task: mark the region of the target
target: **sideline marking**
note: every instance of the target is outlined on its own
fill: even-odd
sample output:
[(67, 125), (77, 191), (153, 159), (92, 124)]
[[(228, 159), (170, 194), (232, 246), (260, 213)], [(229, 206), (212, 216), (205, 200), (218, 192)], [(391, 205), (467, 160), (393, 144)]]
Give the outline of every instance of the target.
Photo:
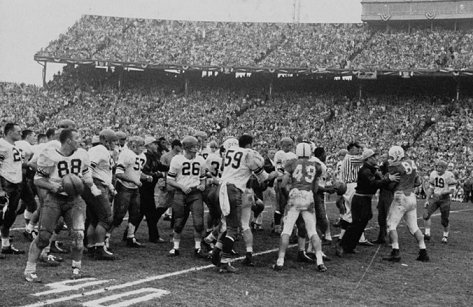
[[(152, 281), (164, 279), (170, 277), (186, 274), (190, 272), (199, 271), (211, 268), (215, 268), (214, 264), (207, 265), (198, 267), (194, 267), (187, 269), (168, 273), (154, 276), (152, 276), (134, 281), (116, 285), (77, 294), (75, 294), (64, 297), (42, 301), (28, 305), (24, 305), (24, 307), (36, 307), (68, 301), (78, 298), (102, 293), (134, 286)], [(279, 247), (274, 249), (268, 250), (252, 254), (254, 256), (258, 256), (274, 252), (279, 250)], [(242, 256), (232, 260), (232, 262), (242, 260), (246, 257)], [(291, 247), (297, 246), (296, 244), (288, 246)]]
[[(104, 307), (108, 306), (121, 307), (125, 307), (142, 302), (148, 301), (157, 298), (159, 298), (164, 295), (170, 294), (170, 291), (153, 288), (143, 288), (141, 289), (135, 290), (105, 297), (95, 300), (89, 301), (83, 304), (83, 306), (90, 307)], [(102, 305), (102, 303), (107, 302), (115, 301), (123, 297), (146, 293), (149, 292), (148, 295), (141, 296), (116, 303), (112, 303), (112, 305)]]
[(78, 290), (87, 287), (105, 283), (111, 281), (111, 279), (107, 280), (98, 280), (95, 278), (85, 278), (81, 279), (73, 280), (68, 280), (51, 283), (44, 285), (53, 289), (50, 290), (33, 294), (35, 296), (39, 296), (63, 292)]

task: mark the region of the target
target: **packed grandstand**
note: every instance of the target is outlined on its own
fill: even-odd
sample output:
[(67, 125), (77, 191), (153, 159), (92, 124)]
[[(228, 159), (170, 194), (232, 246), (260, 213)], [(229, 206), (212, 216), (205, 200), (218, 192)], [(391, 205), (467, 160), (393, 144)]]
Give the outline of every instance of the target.
[[(473, 29), (454, 30), (451, 26), (415, 27), (408, 34), (405, 28), (384, 28), (361, 24), (314, 24), (211, 22), (137, 19), (86, 15), (34, 56), (38, 59), (48, 59), (69, 64), (43, 88), (30, 85), (6, 83), (0, 84), (0, 126), (12, 121), (39, 132), (44, 132), (61, 118), (76, 118), (88, 142), (105, 126), (130, 134), (162, 136), (169, 140), (181, 137), (195, 130), (203, 130), (220, 141), (226, 136), (250, 132), (262, 144), (275, 149), (281, 137), (307, 135), (318, 145), (325, 147), (331, 155), (354, 140), (384, 152), (394, 143), (411, 147), (409, 153), (416, 159), (426, 174), (432, 169), (434, 159), (443, 158), (455, 164), (455, 168), (465, 175), (472, 160), (471, 148), (467, 144), (473, 133), (471, 114), (473, 105), (468, 84), (473, 67)], [(397, 77), (375, 80), (334, 81), (334, 73), (322, 74), (331, 69), (346, 75), (354, 75), (356, 70), (395, 71)], [(448, 76), (437, 78), (427, 75), (420, 79), (411, 77), (427, 72), (449, 72)], [(283, 68), (316, 72), (321, 74), (284, 74)], [(127, 70), (123, 63), (135, 64), (141, 71)], [(184, 79), (190, 79), (190, 90), (184, 90)], [(200, 68), (192, 73), (183, 73), (191, 66)], [(161, 65), (162, 69), (150, 70), (147, 65)], [(455, 90), (460, 86), (463, 94), (457, 97)], [(259, 73), (260, 68), (273, 73)], [(106, 69), (95, 68), (106, 63)], [(399, 81), (399, 75), (410, 78)], [(461, 72), (462, 79), (456, 79)]]

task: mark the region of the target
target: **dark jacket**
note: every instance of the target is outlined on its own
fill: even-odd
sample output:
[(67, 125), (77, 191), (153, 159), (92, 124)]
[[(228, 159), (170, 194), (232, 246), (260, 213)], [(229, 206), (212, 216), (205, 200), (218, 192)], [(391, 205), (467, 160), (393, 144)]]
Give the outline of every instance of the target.
[(159, 178), (163, 178), (165, 176), (161, 173), (169, 171), (169, 166), (163, 165), (160, 161), (160, 154), (153, 154), (149, 152), (145, 152), (146, 159), (147, 159), (142, 171), (144, 174), (149, 175), (153, 177), (153, 181), (151, 182), (144, 181), (141, 188), (145, 190), (152, 189), (153, 191), (155, 186)]
[(361, 194), (365, 194), (374, 195), (379, 188), (383, 187), (387, 187), (390, 181), (387, 177), (383, 178), (381, 174), (378, 170), (376, 166), (371, 166), (365, 163), (358, 172), (357, 185), (355, 189), (356, 193)]

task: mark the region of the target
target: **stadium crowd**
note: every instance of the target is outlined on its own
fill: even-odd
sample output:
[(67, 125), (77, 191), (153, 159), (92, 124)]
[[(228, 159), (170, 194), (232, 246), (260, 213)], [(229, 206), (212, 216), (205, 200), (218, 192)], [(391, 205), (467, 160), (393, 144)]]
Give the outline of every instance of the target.
[[(154, 135), (171, 140), (197, 130), (205, 131), (220, 141), (227, 135), (237, 135), (250, 130), (258, 142), (263, 142), (273, 149), (283, 136), (294, 137), (309, 132), (317, 144), (326, 148), (328, 153), (335, 154), (347, 141), (356, 140), (370, 147), (384, 151), (392, 144), (403, 144), (411, 147), (410, 153), (426, 171), (438, 157), (453, 162), (460, 171), (473, 163), (471, 148), (466, 145), (473, 133), (473, 123), (471, 117), (473, 101), (470, 97), (455, 104), (426, 97), (379, 96), (356, 99), (340, 96), (291, 91), (275, 93), (271, 99), (256, 96), (251, 98), (242, 91), (238, 93), (230, 90), (201, 88), (191, 91), (187, 96), (174, 90), (152, 91), (137, 88), (120, 91), (107, 86), (101, 91), (90, 89), (76, 89), (71, 96), (58, 89), (56, 83), (65, 84), (56, 80), (49, 91), (37, 87), (6, 83), (2, 83), (0, 101), (2, 116), (2, 124), (11, 121), (19, 122), (23, 127), (43, 133), (61, 118), (81, 118), (80, 126), (88, 143), (104, 126), (131, 134)], [(415, 136), (426, 123), (430, 123), (428, 129), (414, 142)]]
[(473, 58), (471, 50), (473, 34), (471, 29), (457, 31), (439, 26), (432, 28), (414, 27), (409, 34), (405, 28), (377, 29), (364, 24), (309, 24), (218, 22), (155, 20), (96, 16), (85, 15), (66, 32), (39, 52), (38, 55), (59, 58), (156, 64), (249, 67), (284, 67), (322, 69), (326, 68), (405, 69), (450, 69), (455, 70), (471, 67), (473, 63)]

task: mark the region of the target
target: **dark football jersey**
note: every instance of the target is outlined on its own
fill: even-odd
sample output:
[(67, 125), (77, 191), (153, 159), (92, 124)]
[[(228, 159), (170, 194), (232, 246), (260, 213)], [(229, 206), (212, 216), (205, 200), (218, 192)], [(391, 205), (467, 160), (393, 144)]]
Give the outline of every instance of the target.
[(400, 176), (400, 182), (396, 185), (395, 190), (396, 191), (413, 192), (415, 187), (417, 174), (417, 168), (414, 161), (410, 160), (404, 160), (406, 161), (397, 162), (389, 165), (388, 169), (390, 174), (394, 174), (398, 173)]

